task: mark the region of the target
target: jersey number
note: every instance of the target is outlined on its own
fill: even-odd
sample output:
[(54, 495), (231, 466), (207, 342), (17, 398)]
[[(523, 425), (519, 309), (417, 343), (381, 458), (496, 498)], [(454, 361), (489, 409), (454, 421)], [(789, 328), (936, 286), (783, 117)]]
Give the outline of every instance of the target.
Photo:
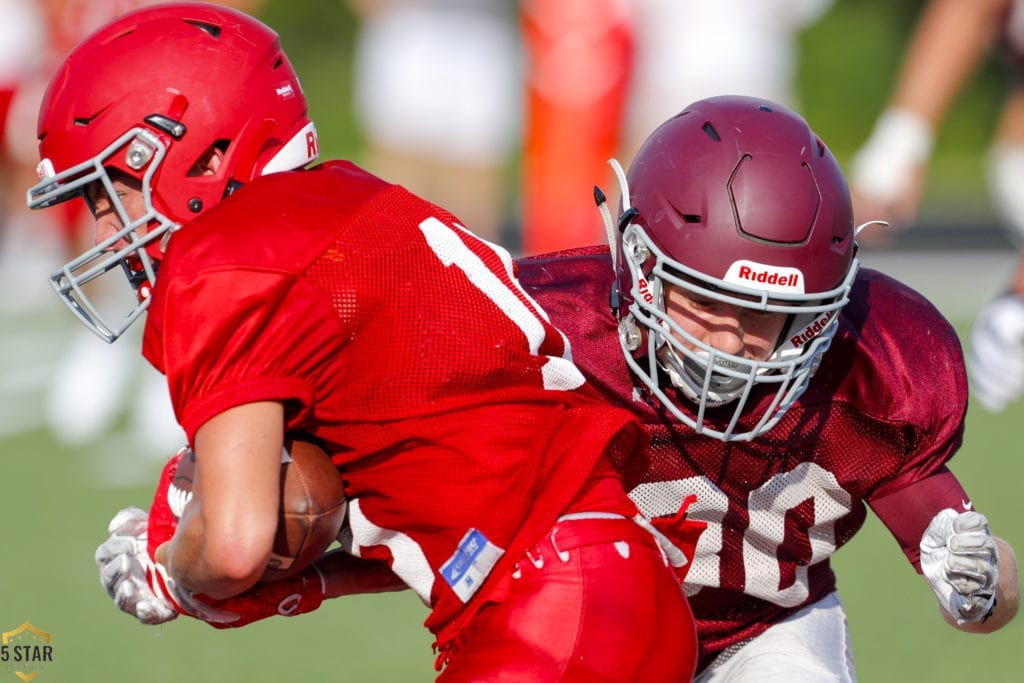
[[(546, 318), (542, 310), (522, 288), (512, 274), (512, 256), (501, 247), (477, 238), (460, 226), (447, 226), (434, 216), (422, 221), (419, 226), (428, 244), (445, 267), (458, 267), (473, 285), (491, 301), (512, 322), (522, 331), (528, 341), (530, 352), (535, 355), (540, 355), (539, 351), (546, 338), (545, 326)], [(562, 345), (566, 357), (544, 356), (547, 360), (542, 368), (544, 389), (565, 391), (579, 388), (585, 381), (583, 375), (572, 362), (568, 341), (562, 334)], [(462, 241), (464, 235), (470, 235), (479, 243), (492, 250), (506, 266), (504, 279), (491, 269)], [(530, 302), (533, 306), (526, 306), (524, 299)], [(505, 279), (512, 285), (506, 284)]]
[[(653, 517), (674, 514), (685, 496), (695, 492), (698, 500), (690, 507), (688, 517), (709, 523), (699, 540), (693, 564), (687, 576), (687, 592), (692, 595), (703, 586), (729, 588), (788, 608), (802, 603), (809, 595), (807, 568), (827, 558), (836, 550), (835, 523), (851, 511), (851, 495), (841, 488), (832, 473), (813, 463), (804, 462), (790, 471), (776, 475), (749, 493), (746, 502), (748, 521), (745, 529), (722, 525), (729, 510), (729, 497), (705, 476), (669, 481), (640, 484), (631, 494), (646, 515)], [(723, 540), (727, 535), (741, 535), (743, 539), (733, 538), (728, 546), (742, 548), (743, 585), (724, 585), (722, 567)], [(813, 524), (798, 529), (801, 539), (787, 538), (787, 513), (809, 500), (812, 504)], [(783, 545), (794, 546), (810, 546), (810, 557), (803, 561), (787, 560), (787, 569), (792, 564), (792, 576), (783, 581), (783, 566), (779, 551)], [(725, 577), (740, 576), (738, 571), (726, 571)], [(792, 536), (795, 525), (788, 525), (788, 530)]]

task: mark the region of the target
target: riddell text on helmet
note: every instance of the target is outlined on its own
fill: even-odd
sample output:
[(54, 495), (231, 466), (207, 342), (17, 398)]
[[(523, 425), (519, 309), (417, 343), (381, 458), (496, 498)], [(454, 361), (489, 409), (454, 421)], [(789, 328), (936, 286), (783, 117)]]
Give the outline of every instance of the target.
[(830, 311), (824, 313), (807, 326), (802, 331), (790, 337), (790, 342), (794, 347), (798, 347), (808, 342), (819, 334), (826, 326), (833, 316), (835, 312)]
[(748, 266), (741, 266), (738, 273), (739, 278), (753, 281), (761, 283), (777, 285), (781, 287), (795, 287), (799, 285), (800, 273), (795, 272), (786, 274), (774, 271), (756, 271)]
[(645, 303), (650, 304), (654, 303), (654, 296), (651, 290), (650, 285), (647, 279), (641, 276), (639, 280), (638, 287), (641, 297)]
[(740, 285), (748, 286), (752, 283), (766, 286), (765, 288), (772, 291), (782, 291), (796, 293), (804, 293), (803, 277), (801, 271), (795, 268), (781, 267), (758, 263), (746, 260), (738, 260), (730, 266), (724, 278), (725, 281)]

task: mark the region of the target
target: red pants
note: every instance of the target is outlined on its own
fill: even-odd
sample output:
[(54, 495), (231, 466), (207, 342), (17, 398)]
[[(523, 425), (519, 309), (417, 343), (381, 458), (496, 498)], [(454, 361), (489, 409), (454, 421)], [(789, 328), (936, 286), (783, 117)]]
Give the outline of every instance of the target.
[(492, 603), (486, 604), (455, 637), (444, 653), (446, 666), (437, 683), (485, 682), (531, 683), (570, 682), (589, 683), (690, 681), (694, 673), (697, 645), (694, 621), (686, 597), (653, 538), (631, 520), (619, 519), (584, 519), (559, 522), (538, 546), (524, 556)]

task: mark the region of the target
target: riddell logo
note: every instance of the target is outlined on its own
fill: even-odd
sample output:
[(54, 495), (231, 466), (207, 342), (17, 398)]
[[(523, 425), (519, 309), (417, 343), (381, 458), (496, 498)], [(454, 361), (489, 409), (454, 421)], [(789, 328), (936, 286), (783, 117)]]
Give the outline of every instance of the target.
[(306, 134), (306, 147), (307, 157), (312, 160), (319, 156), (319, 151), (317, 134), (315, 129), (309, 129)]
[(724, 280), (730, 283), (747, 287), (762, 288), (772, 291), (792, 293), (804, 293), (803, 275), (801, 271), (795, 268), (772, 266), (744, 260), (739, 260), (732, 264), (725, 275)]
[(52, 178), (56, 173), (54, 166), (51, 160), (47, 158), (41, 160), (37, 166), (36, 170), (39, 180), (44, 180), (48, 178)]
[(795, 347), (799, 347), (805, 344), (818, 335), (823, 330), (834, 315), (834, 311), (830, 311), (824, 313), (807, 326), (802, 331), (790, 337), (790, 343)]
[(654, 300), (654, 297), (651, 291), (649, 283), (646, 278), (641, 277), (638, 283), (638, 289), (642, 299), (648, 304), (653, 304)]

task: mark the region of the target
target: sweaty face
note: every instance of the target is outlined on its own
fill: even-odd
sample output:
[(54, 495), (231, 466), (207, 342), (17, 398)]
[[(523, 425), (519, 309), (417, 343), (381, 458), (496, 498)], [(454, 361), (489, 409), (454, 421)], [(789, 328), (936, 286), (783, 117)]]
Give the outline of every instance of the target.
[[(724, 302), (669, 284), (666, 288), (665, 297), (666, 314), (696, 340), (723, 352), (755, 361), (766, 361), (774, 351), (787, 320), (785, 313), (759, 311)], [(685, 346), (694, 351), (694, 346), (683, 339), (678, 340)]]

